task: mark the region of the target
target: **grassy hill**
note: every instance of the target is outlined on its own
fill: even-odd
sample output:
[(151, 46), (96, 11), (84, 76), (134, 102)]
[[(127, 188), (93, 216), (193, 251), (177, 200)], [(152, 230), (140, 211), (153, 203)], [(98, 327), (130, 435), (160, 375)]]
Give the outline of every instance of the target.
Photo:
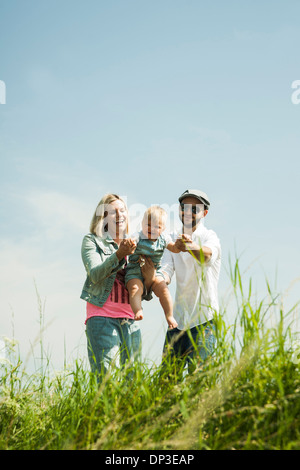
[[(259, 301), (253, 300), (250, 281), (246, 295), (237, 262), (231, 273), (235, 300), (234, 322), (230, 325), (226, 324), (224, 312), (216, 316), (217, 334), (217, 344), (215, 353), (212, 359), (203, 364), (195, 361), (195, 371), (189, 375), (183, 370), (180, 362), (166, 362), (165, 368), (138, 363), (129, 365), (125, 370), (115, 370), (98, 385), (95, 378), (83, 364), (77, 361), (73, 367), (53, 374), (47, 369), (28, 376), (17, 358), (1, 365), (0, 412), (0, 449), (56, 449), (147, 450), (258, 449), (300, 449), (300, 354), (298, 338), (289, 319), (292, 312), (283, 313), (279, 299), (273, 297), (268, 286), (265, 298)], [(267, 321), (271, 311), (277, 318), (276, 324)]]

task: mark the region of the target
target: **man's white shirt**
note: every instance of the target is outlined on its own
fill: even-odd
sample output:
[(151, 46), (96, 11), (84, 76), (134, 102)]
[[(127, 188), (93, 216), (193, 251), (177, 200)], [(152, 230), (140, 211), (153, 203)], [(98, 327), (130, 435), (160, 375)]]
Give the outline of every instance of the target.
[[(214, 231), (206, 228), (201, 221), (197, 228), (192, 235), (192, 240), (199, 245), (208, 247), (213, 251), (209, 261), (201, 265), (190, 252), (173, 253), (166, 249), (162, 259), (162, 266), (161, 270), (167, 274), (171, 280), (175, 272), (176, 280), (176, 290), (174, 306), (174, 316), (178, 324), (178, 329), (182, 330), (196, 326), (206, 322), (212, 319), (214, 312), (218, 312), (219, 308), (218, 295), (218, 283), (221, 265), (221, 248), (219, 239)], [(174, 243), (181, 234), (181, 232), (175, 232), (170, 235)]]

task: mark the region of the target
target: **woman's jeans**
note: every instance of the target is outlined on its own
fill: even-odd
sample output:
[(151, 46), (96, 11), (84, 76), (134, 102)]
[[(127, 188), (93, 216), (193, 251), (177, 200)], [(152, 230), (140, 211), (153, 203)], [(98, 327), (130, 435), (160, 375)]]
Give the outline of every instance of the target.
[(114, 367), (124, 366), (127, 361), (132, 362), (140, 356), (141, 350), (141, 333), (139, 325), (136, 321), (127, 319), (96, 316), (88, 319), (86, 325), (86, 330), (88, 346), (88, 354), (91, 370), (96, 373), (101, 375), (106, 373)]
[(205, 324), (194, 327), (188, 330), (182, 331), (176, 328), (169, 331), (168, 329), (165, 341), (163, 354), (165, 363), (175, 358), (183, 361), (183, 365), (188, 364), (188, 369), (190, 373), (196, 368), (195, 363), (200, 363), (204, 361), (213, 354), (216, 340), (215, 331), (215, 326), (211, 320)]

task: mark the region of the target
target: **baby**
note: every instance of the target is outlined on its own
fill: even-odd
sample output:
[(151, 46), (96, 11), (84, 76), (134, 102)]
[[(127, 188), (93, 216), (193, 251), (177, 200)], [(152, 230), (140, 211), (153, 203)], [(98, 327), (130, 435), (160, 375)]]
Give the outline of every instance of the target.
[(142, 301), (142, 295), (144, 290), (143, 279), (140, 266), (141, 257), (146, 256), (151, 258), (156, 270), (156, 277), (151, 289), (159, 299), (165, 314), (168, 325), (170, 329), (177, 327), (177, 323), (173, 315), (173, 308), (172, 299), (170, 294), (162, 272), (160, 271), (161, 265), (161, 260), (165, 247), (174, 253), (179, 253), (180, 251), (172, 241), (170, 236), (163, 233), (166, 226), (167, 213), (160, 206), (152, 206), (144, 213), (141, 232), (132, 237), (136, 239), (137, 245), (134, 254), (130, 255), (126, 269), (125, 282), (128, 290), (131, 307), (135, 315), (135, 320), (140, 320), (143, 318)]

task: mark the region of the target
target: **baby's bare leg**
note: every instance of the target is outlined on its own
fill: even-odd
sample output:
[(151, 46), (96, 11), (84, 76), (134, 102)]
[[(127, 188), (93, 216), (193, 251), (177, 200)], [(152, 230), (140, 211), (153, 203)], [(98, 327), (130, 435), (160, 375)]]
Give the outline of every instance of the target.
[(173, 316), (173, 304), (171, 296), (167, 285), (163, 278), (159, 276), (157, 276), (155, 281), (152, 286), (152, 289), (156, 296), (158, 297), (164, 311), (165, 315), (169, 328), (176, 328), (178, 324)]
[(132, 279), (127, 282), (127, 287), (129, 294), (129, 299), (131, 307), (135, 315), (135, 320), (143, 320), (142, 300), (143, 288), (143, 284), (141, 280), (139, 279)]

